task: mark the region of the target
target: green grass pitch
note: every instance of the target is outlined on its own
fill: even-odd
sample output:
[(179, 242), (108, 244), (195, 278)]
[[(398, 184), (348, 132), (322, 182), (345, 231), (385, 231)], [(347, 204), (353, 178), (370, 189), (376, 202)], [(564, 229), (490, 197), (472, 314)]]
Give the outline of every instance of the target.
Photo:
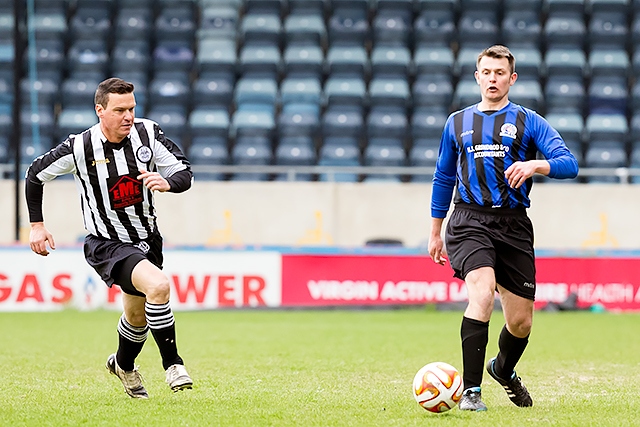
[[(485, 374), (482, 394), (489, 409), (486, 413), (464, 413), (456, 408), (444, 414), (432, 414), (419, 407), (411, 395), (412, 376), (427, 362), (445, 361), (461, 369), (459, 331), (462, 312), (439, 312), (429, 309), (329, 311), (287, 310), (176, 312), (179, 349), (195, 382), (194, 389), (173, 394), (165, 383), (157, 347), (150, 337), (138, 361), (151, 398), (146, 401), (132, 400), (123, 392), (119, 381), (104, 369), (105, 358), (117, 348), (116, 324), (120, 313), (107, 311), (81, 312), (70, 310), (51, 313), (1, 313), (0, 376), (0, 426), (424, 426), (625, 426), (638, 425), (640, 401), (640, 314), (591, 313), (587, 312), (535, 313), (532, 338), (517, 371), (533, 395), (534, 407), (521, 409), (511, 404), (503, 390)], [(503, 315), (496, 312), (491, 322), (488, 356), (494, 355)]]

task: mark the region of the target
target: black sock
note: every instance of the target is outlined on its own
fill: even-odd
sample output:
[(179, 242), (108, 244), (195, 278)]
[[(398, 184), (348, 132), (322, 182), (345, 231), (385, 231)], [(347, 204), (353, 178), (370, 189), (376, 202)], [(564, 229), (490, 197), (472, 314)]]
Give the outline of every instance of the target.
[(461, 332), (463, 359), (463, 382), (465, 390), (472, 387), (480, 387), (482, 380), (486, 350), (489, 332), (489, 322), (483, 322), (465, 317), (463, 317), (461, 328)]
[(502, 329), (499, 339), (499, 352), (494, 367), (495, 373), (501, 378), (506, 379), (510, 379), (513, 374), (516, 365), (524, 352), (528, 342), (529, 334), (527, 337), (521, 338), (516, 337), (510, 333), (505, 325)]
[(148, 327), (147, 325), (140, 327), (133, 326), (128, 323), (125, 318), (124, 313), (120, 319), (117, 327), (119, 338), (119, 344), (116, 356), (116, 360), (121, 369), (128, 371), (132, 371), (134, 368), (134, 363), (136, 358), (140, 353), (147, 338)]
[(162, 363), (165, 370), (170, 366), (174, 364), (185, 364), (178, 354), (175, 333), (175, 323), (173, 314), (171, 310), (169, 302), (162, 304), (152, 304), (145, 302), (145, 312), (148, 324), (154, 338), (159, 349), (162, 359)]

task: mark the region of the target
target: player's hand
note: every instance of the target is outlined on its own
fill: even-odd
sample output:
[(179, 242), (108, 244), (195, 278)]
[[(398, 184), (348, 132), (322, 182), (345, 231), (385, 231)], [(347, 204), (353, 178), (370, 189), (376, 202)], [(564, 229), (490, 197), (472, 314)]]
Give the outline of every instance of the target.
[(170, 185), (166, 179), (162, 177), (159, 173), (155, 172), (149, 172), (144, 170), (140, 170), (140, 174), (136, 179), (142, 180), (144, 185), (151, 191), (157, 191), (164, 192), (170, 190)]
[(507, 178), (509, 186), (512, 188), (518, 188), (524, 184), (526, 180), (533, 176), (536, 172), (538, 166), (535, 162), (531, 161), (524, 162), (516, 162), (511, 165), (505, 172), (505, 177)]
[(30, 238), (29, 236), (31, 250), (35, 253), (46, 257), (49, 253), (47, 249), (47, 244), (53, 250), (55, 250), (55, 242), (52, 235), (46, 228), (42, 222), (38, 222), (36, 223), (31, 223)]
[(429, 240), (428, 247), (429, 253), (431, 257), (434, 262), (440, 265), (444, 265), (447, 260), (446, 255), (446, 251), (443, 244), (442, 238), (438, 235), (439, 236), (432, 236)]

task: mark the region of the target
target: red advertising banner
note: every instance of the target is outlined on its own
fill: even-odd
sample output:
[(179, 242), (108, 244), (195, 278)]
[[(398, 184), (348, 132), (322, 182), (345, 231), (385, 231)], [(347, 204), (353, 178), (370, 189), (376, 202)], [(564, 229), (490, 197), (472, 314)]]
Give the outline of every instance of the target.
[[(461, 302), (467, 299), (466, 289), (462, 281), (454, 278), (451, 267), (435, 265), (428, 256), (328, 255), (283, 255), (282, 288), (282, 306), (369, 306)], [(640, 258), (537, 258), (537, 279), (536, 308), (540, 309), (551, 303), (562, 304), (573, 296), (578, 298), (574, 308), (589, 308), (596, 303), (609, 310), (640, 310)]]

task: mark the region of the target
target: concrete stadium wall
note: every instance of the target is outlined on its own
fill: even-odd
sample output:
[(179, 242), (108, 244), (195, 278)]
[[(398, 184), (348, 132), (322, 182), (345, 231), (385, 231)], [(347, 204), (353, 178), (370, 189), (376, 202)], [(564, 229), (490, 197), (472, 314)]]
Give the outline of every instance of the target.
[[(402, 240), (406, 246), (413, 247), (426, 244), (430, 228), (430, 202), (431, 186), (427, 184), (352, 183), (224, 182), (196, 182), (191, 190), (182, 194), (156, 194), (160, 229), (168, 245), (273, 245), (296, 246), (333, 245), (344, 247), (358, 247), (373, 238), (392, 238)], [(536, 247), (542, 249), (640, 249), (640, 228), (636, 225), (640, 214), (640, 186), (613, 184), (554, 184), (535, 184), (532, 194), (533, 205), (529, 212), (536, 230)], [(72, 180), (57, 180), (46, 185), (44, 207), (46, 225), (53, 234), (57, 245), (73, 245), (82, 239), (84, 232), (75, 185)], [(0, 181), (0, 244), (14, 244), (14, 185), (11, 180)], [(21, 207), (22, 242), (28, 241), (28, 221), (25, 202)]]

